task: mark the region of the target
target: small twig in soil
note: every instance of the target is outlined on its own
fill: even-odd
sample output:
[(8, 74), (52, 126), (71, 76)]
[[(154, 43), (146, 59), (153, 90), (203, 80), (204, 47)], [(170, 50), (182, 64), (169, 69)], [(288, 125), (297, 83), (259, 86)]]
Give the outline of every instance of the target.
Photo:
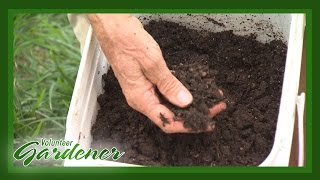
[(160, 118), (163, 123), (163, 127), (165, 127), (166, 124), (170, 124), (167, 118), (161, 113), (160, 114)]

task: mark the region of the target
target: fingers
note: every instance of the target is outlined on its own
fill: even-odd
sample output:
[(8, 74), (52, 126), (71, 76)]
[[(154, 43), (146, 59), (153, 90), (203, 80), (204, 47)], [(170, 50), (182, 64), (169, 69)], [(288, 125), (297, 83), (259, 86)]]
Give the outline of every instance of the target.
[(160, 104), (156, 104), (158, 105), (154, 105), (151, 111), (147, 112), (146, 111), (146, 116), (150, 119), (159, 127), (166, 133), (186, 133), (190, 132), (190, 130), (185, 128), (182, 121), (174, 121), (173, 119), (174, 115), (169, 109), (164, 106)]
[(174, 121), (173, 119), (174, 115), (168, 108), (161, 104), (157, 96), (153, 86), (147, 79), (142, 78), (138, 88), (128, 89), (125, 85), (123, 90), (127, 101), (129, 106), (145, 115), (166, 133), (185, 133), (189, 131), (189, 130), (183, 127), (183, 122), (179, 121)]
[[(148, 109), (147, 111), (141, 112), (145, 115), (151, 120), (166, 133), (192, 133), (209, 132), (214, 130), (215, 126), (214, 124), (209, 124), (207, 129), (204, 131), (193, 131), (190, 129), (186, 129), (183, 125), (183, 121), (175, 121), (174, 118), (174, 113), (168, 109), (168, 108), (161, 104), (160, 103), (157, 96), (153, 92), (152, 94), (153, 98), (151, 99), (157, 99), (157, 103), (151, 105), (150, 103), (149, 104), (145, 104), (145, 108), (142, 109)], [(222, 111), (227, 107), (225, 102), (219, 102), (219, 103), (210, 108), (209, 107), (209, 111), (208, 116), (211, 118), (215, 116)], [(160, 83), (158, 86), (159, 90), (165, 95), (172, 93), (174, 94), (174, 92), (166, 91), (166, 87), (170, 87), (168, 86), (164, 86)], [(168, 82), (169, 84), (173, 84), (171, 78), (175, 78), (176, 77), (172, 76), (163, 81), (164, 82)], [(224, 94), (223, 93), (220, 89), (219, 92), (222, 96)], [(152, 101), (149, 100), (145, 102), (156, 102)], [(177, 87), (171, 87), (173, 89)], [(149, 96), (144, 96), (147, 97), (152, 95), (147, 95)]]
[(209, 109), (209, 117), (211, 118), (215, 116), (222, 111), (226, 109), (227, 106), (225, 102), (219, 102), (219, 103), (210, 108)]
[(160, 104), (158, 104), (153, 107), (151, 111), (146, 114), (146, 116), (150, 119), (166, 133), (196, 133), (207, 132), (214, 131), (212, 130), (216, 127), (213, 125), (208, 125), (208, 128), (204, 131), (194, 131), (190, 129), (185, 128), (183, 124), (183, 121), (175, 121), (174, 118), (174, 114), (166, 107)]
[[(161, 104), (155, 92), (153, 87), (149, 84), (147, 90), (143, 92), (136, 92), (133, 94), (140, 94), (139, 99), (133, 98), (127, 98), (128, 104), (133, 108), (140, 112), (146, 116), (157, 125), (160, 129), (166, 133), (199, 133), (204, 131), (199, 131), (193, 131), (184, 127), (184, 121), (174, 121), (174, 113), (165, 106)], [(209, 109), (209, 116), (212, 117), (226, 108), (225, 102), (221, 102)], [(214, 124), (210, 124), (205, 131), (209, 131), (211, 131), (215, 128)], [(130, 96), (133, 97), (138, 97), (136, 96)]]
[[(136, 110), (140, 112), (146, 116), (157, 125), (160, 129), (166, 133), (197, 133), (201, 132), (192, 131), (184, 127), (183, 121), (174, 121), (174, 113), (165, 106), (161, 104), (157, 96), (153, 86), (149, 83), (145, 82), (144, 85), (143, 91), (137, 91), (137, 89), (128, 91), (124, 90), (129, 105)], [(208, 131), (212, 131), (214, 128), (214, 126), (208, 126)], [(136, 96), (137, 93), (140, 96)]]

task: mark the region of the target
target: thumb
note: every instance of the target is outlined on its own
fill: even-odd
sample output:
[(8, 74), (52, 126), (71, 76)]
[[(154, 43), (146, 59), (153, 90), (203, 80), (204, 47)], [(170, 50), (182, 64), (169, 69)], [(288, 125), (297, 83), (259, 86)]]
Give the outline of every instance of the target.
[(160, 79), (156, 84), (160, 92), (172, 103), (176, 105), (181, 107), (185, 107), (192, 103), (193, 98), (191, 94), (187, 88), (168, 70)]
[(180, 107), (185, 107), (192, 103), (193, 98), (191, 94), (187, 88), (174, 76), (168, 68), (163, 57), (159, 46), (155, 42), (155, 48), (149, 48), (148, 54), (146, 52), (148, 58), (141, 63), (145, 76), (158, 88), (162, 95), (164, 95), (171, 103)]

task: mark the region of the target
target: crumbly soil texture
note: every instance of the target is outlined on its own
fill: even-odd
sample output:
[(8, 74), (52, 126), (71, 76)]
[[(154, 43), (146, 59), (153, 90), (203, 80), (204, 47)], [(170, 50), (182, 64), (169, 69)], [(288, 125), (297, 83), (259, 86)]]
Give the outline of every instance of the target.
[[(228, 99), (226, 99), (215, 83), (215, 78), (214, 74), (210, 73), (208, 63), (209, 56), (205, 55), (192, 54), (185, 62), (181, 62), (178, 64), (170, 64), (169, 67), (173, 75), (179, 79), (193, 95), (193, 102), (188, 107), (184, 108), (180, 108), (172, 104), (159, 92), (161, 103), (167, 107), (174, 112), (175, 116), (173, 119), (175, 121), (181, 121), (186, 129), (190, 129), (190, 131), (198, 132), (201, 131), (207, 131), (209, 127), (214, 127), (215, 123), (214, 118), (209, 118), (209, 109), (218, 103), (223, 101), (223, 102), (227, 103)], [(166, 114), (160, 114), (160, 118), (162, 121), (164, 127), (169, 122), (165, 115)]]
[[(196, 130), (205, 129), (208, 124), (215, 124), (215, 129), (211, 132), (188, 134), (165, 134), (146, 117), (128, 106), (112, 70), (103, 76), (105, 93), (98, 97), (98, 102), (101, 108), (98, 113), (96, 121), (92, 128), (93, 140), (92, 147), (98, 149), (113, 146), (126, 153), (118, 161), (127, 163), (152, 166), (256, 166), (263, 162), (270, 152), (273, 145), (281, 94), (287, 47), (282, 41), (276, 40), (266, 43), (257, 42), (255, 35), (245, 36), (239, 36), (230, 31), (214, 33), (203, 30), (195, 30), (186, 28), (175, 23), (164, 21), (152, 21), (144, 27), (160, 45), (165, 60), (170, 70), (193, 94), (194, 101), (188, 108), (181, 109), (169, 103), (165, 98), (160, 96), (162, 103), (169, 107), (176, 115), (176, 120), (185, 119), (184, 126)], [(228, 108), (213, 118), (207, 118), (208, 108), (220, 101), (225, 101)], [(162, 117), (164, 126), (167, 123), (165, 117)], [(223, 95), (219, 94), (219, 89), (223, 90)]]

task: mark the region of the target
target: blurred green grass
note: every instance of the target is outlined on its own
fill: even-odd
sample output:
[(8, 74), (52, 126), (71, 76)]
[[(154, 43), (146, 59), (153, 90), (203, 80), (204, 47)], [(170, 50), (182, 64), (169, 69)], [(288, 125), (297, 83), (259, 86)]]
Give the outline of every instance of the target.
[(68, 21), (66, 14), (19, 14), (14, 17), (14, 45), (13, 49), (14, 63), (14, 121), (14, 139), (26, 139), (35, 138), (41, 136), (63, 137), (64, 135), (66, 118), (80, 60), (79, 44)]

